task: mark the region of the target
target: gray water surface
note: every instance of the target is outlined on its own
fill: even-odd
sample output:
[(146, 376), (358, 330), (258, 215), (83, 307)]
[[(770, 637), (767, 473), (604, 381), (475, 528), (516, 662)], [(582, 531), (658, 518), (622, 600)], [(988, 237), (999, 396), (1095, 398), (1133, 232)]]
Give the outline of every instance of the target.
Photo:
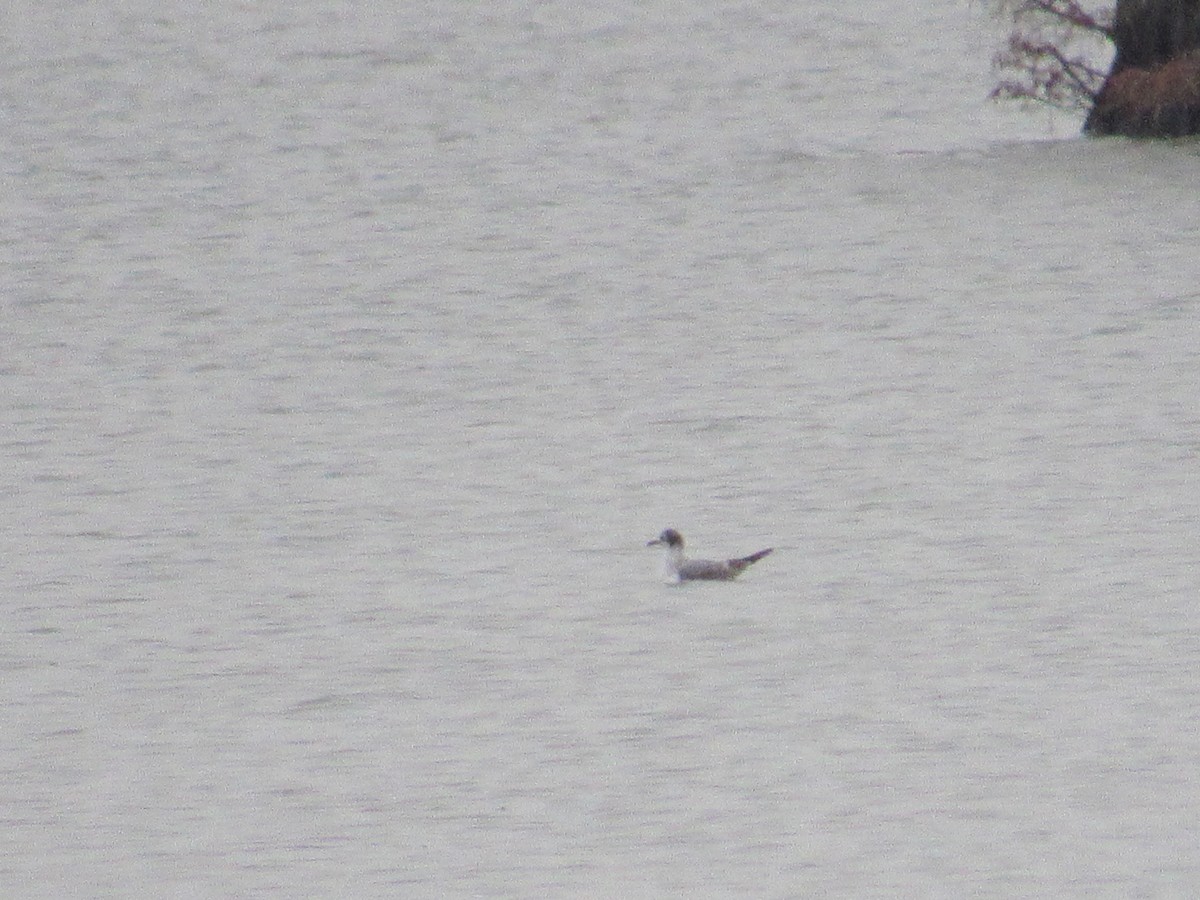
[[(748, 897), (1186, 896), (1200, 879), (1197, 589), (1200, 433), (1196, 146), (1075, 139), (1079, 122), (985, 104), (996, 30), (973, 6), (868, 4), (490, 4), (121, 5), (120, 11), (47, 3), (13, 17), (2, 60), (4, 266), (0, 270), (0, 408), (4, 429), (0, 772), (0, 886), (8, 896)], [(707, 557), (777, 548), (735, 584), (664, 586), (646, 541), (669, 525)]]

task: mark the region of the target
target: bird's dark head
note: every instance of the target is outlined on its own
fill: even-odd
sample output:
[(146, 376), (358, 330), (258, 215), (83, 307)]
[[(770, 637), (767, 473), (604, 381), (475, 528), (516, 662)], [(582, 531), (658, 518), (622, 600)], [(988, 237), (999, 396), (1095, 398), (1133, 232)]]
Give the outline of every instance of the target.
[(682, 548), (683, 544), (683, 539), (681, 534), (674, 529), (668, 528), (663, 531), (657, 539), (648, 542), (647, 546), (664, 545), (674, 548)]

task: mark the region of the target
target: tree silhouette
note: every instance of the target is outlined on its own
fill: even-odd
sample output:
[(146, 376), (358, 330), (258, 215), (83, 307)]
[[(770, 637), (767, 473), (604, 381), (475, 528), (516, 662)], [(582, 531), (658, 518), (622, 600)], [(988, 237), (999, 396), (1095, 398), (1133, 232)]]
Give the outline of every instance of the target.
[(995, 55), (993, 62), (1003, 78), (990, 95), (996, 99), (1014, 99), (1041, 102), (1060, 109), (1079, 111), (1091, 109), (1105, 81), (1105, 73), (1091, 62), (1113, 38), (1111, 8), (1090, 11), (1074, 0), (1007, 0), (999, 5), (1001, 13), (1011, 15), (1013, 24), (1006, 47)]
[[(1012, 16), (1013, 25), (1007, 46), (993, 59), (1003, 78), (991, 96), (1036, 101), (1067, 109), (1088, 110), (1083, 130), (1089, 134), (1140, 137), (1176, 137), (1200, 134), (1200, 0), (1117, 0), (1115, 8), (1086, 9), (1079, 0), (998, 0), (1001, 12)], [(1107, 75), (1091, 62), (1107, 44), (1115, 51)]]

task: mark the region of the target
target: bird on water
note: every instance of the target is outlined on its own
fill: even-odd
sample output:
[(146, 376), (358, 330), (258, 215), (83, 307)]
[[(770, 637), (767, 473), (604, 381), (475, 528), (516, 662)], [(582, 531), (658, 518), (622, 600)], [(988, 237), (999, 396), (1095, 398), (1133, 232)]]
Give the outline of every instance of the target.
[(682, 535), (674, 529), (666, 528), (657, 539), (648, 542), (647, 546), (664, 546), (667, 571), (675, 581), (696, 580), (734, 580), (749, 566), (771, 553), (774, 548), (768, 548), (741, 558), (735, 558), (722, 561), (716, 560), (685, 559), (684, 554), (684, 541)]

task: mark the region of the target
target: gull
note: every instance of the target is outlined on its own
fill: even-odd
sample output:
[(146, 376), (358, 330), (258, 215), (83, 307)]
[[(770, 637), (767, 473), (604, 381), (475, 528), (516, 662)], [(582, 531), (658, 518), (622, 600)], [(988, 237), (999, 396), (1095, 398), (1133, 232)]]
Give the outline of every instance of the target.
[(683, 553), (684, 541), (682, 535), (674, 529), (666, 528), (657, 539), (648, 542), (647, 546), (661, 546), (665, 547), (666, 568), (673, 581), (698, 580), (733, 580), (752, 564), (772, 552), (772, 548), (768, 548), (741, 558), (728, 559), (724, 561), (704, 560), (686, 560)]

